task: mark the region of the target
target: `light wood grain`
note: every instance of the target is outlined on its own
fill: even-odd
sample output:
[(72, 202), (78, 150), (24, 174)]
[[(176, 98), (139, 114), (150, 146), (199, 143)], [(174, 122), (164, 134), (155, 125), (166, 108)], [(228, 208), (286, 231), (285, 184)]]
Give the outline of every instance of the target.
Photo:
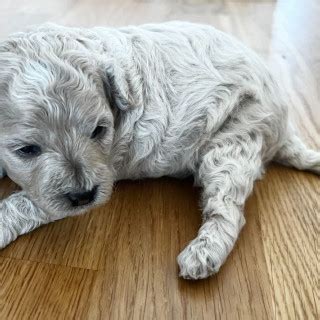
[[(0, 252), (0, 319), (239, 319), (319, 319), (319, 240), (320, 180), (318, 176), (272, 165), (263, 180), (257, 183), (245, 209), (247, 222), (233, 252), (217, 276), (203, 281), (193, 282), (178, 279), (177, 274), (176, 255), (196, 234), (202, 218), (198, 204), (199, 190), (193, 188), (191, 179), (180, 181), (166, 178), (136, 182), (125, 181), (118, 184), (109, 203), (83, 216), (65, 219), (43, 227), (22, 237)], [(292, 116), (296, 121), (305, 139), (311, 146), (320, 148), (320, 37), (319, 24), (320, 6), (318, 1), (240, 1), (183, 0), (178, 1), (138, 0), (109, 1), (97, 0), (1, 0), (0, 5), (0, 40), (11, 32), (20, 31), (28, 25), (47, 21), (80, 26), (137, 24), (177, 19), (208, 23), (234, 35), (262, 55), (278, 75), (287, 94)], [(16, 186), (6, 178), (0, 185), (2, 195), (10, 193)]]

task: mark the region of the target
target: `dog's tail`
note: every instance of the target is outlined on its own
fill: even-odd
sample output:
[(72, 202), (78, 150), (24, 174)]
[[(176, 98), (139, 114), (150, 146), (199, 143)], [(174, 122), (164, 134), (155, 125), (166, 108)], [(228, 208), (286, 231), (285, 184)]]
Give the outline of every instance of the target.
[(309, 149), (292, 128), (289, 128), (288, 134), (284, 144), (278, 151), (275, 156), (274, 160), (286, 166), (293, 167), (300, 170), (304, 170), (311, 171), (319, 175), (320, 175), (320, 152)]

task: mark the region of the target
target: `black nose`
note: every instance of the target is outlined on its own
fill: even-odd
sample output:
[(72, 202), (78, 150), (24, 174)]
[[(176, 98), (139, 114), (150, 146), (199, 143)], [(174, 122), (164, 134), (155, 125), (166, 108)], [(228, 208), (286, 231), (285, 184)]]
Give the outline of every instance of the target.
[(66, 194), (66, 196), (71, 203), (73, 207), (75, 207), (87, 205), (94, 201), (96, 196), (97, 190), (98, 187), (96, 185), (92, 190), (88, 191), (80, 191), (72, 193), (73, 192)]

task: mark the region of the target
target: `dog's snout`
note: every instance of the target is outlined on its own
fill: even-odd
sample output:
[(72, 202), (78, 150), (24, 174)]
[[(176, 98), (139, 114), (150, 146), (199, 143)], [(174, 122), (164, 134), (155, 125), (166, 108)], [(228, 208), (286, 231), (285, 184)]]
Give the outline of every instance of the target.
[(91, 190), (73, 192), (66, 194), (67, 199), (69, 200), (73, 207), (75, 207), (87, 205), (94, 201), (95, 199), (98, 187), (96, 186)]

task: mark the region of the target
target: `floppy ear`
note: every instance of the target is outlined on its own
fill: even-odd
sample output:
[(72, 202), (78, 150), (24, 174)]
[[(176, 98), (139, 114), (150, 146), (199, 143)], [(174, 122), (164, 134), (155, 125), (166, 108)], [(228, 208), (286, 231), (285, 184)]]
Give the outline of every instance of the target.
[(18, 56), (15, 52), (16, 42), (12, 40), (13, 41), (8, 41), (0, 42), (0, 107), (4, 102), (7, 98), (10, 82), (14, 75), (19, 72), (19, 60), (20, 60)]
[(141, 105), (141, 97), (142, 99), (140, 81), (133, 82), (133, 79), (139, 79), (123, 68), (118, 66), (113, 60), (104, 65), (103, 77), (104, 88), (106, 96), (112, 106), (114, 106), (122, 110), (126, 110), (134, 108)]

